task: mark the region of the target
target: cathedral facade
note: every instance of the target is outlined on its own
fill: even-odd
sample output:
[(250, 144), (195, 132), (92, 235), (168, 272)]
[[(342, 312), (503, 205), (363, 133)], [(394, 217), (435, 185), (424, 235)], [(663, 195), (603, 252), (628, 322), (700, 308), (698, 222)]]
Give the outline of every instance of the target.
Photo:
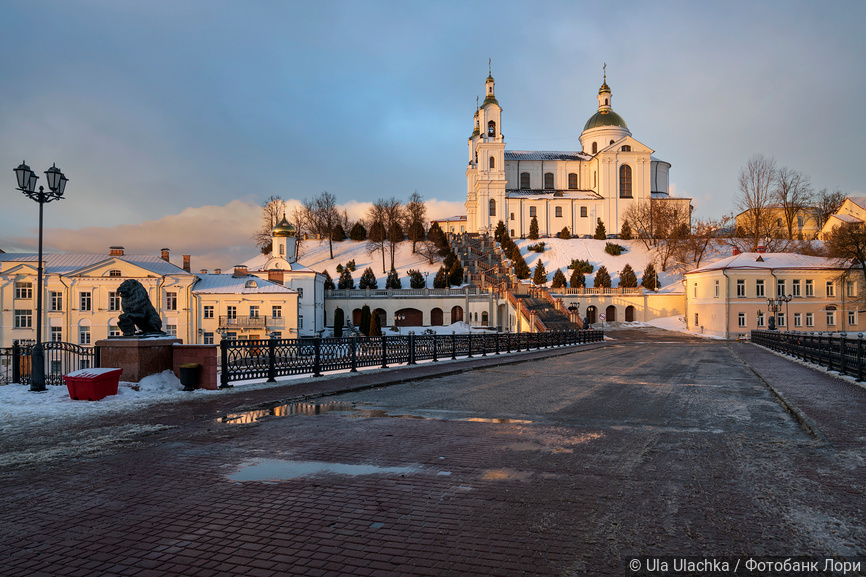
[(474, 130), (468, 141), (469, 159), (467, 170), (467, 231), (471, 233), (492, 233), (499, 221), (503, 221), (512, 238), (527, 237), (533, 217), (537, 219), (540, 236), (554, 236), (567, 227), (572, 236), (581, 237), (594, 234), (598, 223), (603, 222), (608, 233), (619, 233), (628, 208), (634, 204), (654, 200), (676, 203), (676, 209), (686, 223), (690, 217), (690, 199), (669, 197), (669, 163), (651, 156), (654, 151), (634, 138), (622, 117), (612, 110), (612, 92), (605, 79), (598, 93), (598, 110), (587, 121), (579, 139), (581, 151), (529, 151), (507, 150), (502, 130), (502, 110), (495, 96), (493, 76), (488, 75), (485, 85), (485, 99), (475, 112)]

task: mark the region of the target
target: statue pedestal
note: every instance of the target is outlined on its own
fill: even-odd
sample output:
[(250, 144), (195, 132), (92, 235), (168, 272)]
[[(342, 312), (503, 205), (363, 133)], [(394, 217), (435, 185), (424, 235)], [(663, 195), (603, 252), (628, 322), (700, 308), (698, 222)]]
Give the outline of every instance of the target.
[(183, 342), (175, 337), (154, 337), (152, 338), (111, 338), (98, 341), (94, 344), (98, 350), (101, 367), (123, 368), (121, 380), (129, 382), (138, 382), (143, 378), (150, 375), (173, 369), (173, 344)]

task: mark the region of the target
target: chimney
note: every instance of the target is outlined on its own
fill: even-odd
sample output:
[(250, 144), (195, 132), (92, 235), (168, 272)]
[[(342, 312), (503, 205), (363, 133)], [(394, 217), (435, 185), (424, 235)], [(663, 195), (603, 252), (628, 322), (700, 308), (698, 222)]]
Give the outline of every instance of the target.
[(183, 255), (183, 267), (182, 267), (186, 272), (190, 272), (191, 271), (190, 260), (190, 255)]
[(220, 268), (215, 268), (213, 273), (218, 275), (222, 272)]
[(208, 269), (201, 269), (200, 273), (203, 275), (209, 274), (208, 273)]
[(739, 248), (735, 247), (733, 247), (732, 251), (732, 255), (735, 256), (739, 255), (740, 253), (740, 252)]
[(167, 248), (162, 248), (161, 251), (161, 258), (166, 261), (169, 261), (169, 249)]
[(120, 246), (111, 246), (110, 249), (110, 256), (124, 256), (124, 247)]
[(235, 265), (234, 267), (234, 271), (233, 276), (236, 277), (243, 277), (247, 276), (247, 267), (244, 265)]
[(766, 253), (766, 246), (763, 245), (759, 245), (756, 250), (756, 252), (761, 253)]

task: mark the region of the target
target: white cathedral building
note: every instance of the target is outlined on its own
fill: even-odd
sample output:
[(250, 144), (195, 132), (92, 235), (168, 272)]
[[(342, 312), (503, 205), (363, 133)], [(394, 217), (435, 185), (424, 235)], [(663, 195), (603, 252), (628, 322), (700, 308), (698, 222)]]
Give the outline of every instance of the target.
[(525, 151), (507, 150), (502, 130), (502, 110), (495, 96), (493, 76), (489, 75), (486, 80), (484, 101), (475, 113), (474, 130), (469, 139), (469, 163), (466, 171), (467, 181), (467, 233), (492, 233), (500, 219), (504, 222), (512, 239), (528, 236), (532, 218), (536, 216), (541, 236), (554, 236), (567, 227), (572, 236), (593, 235), (600, 220), (609, 234), (619, 233), (627, 209), (633, 204), (653, 199), (677, 203), (677, 210), (688, 223), (690, 218), (690, 199), (669, 197), (669, 163), (651, 156), (654, 151), (634, 138), (622, 117), (612, 110), (612, 94), (605, 77), (598, 94), (598, 110), (587, 121), (580, 136), (581, 151)]

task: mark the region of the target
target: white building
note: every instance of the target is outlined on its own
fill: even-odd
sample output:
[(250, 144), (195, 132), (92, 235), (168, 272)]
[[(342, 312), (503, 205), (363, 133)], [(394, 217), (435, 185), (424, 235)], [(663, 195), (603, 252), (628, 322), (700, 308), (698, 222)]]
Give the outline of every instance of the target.
[(598, 110), (588, 119), (580, 136), (581, 151), (523, 151), (507, 150), (502, 130), (502, 110), (494, 94), (494, 78), (488, 75), (485, 86), (486, 98), (475, 113), (473, 134), (469, 137), (469, 161), (467, 169), (467, 231), (471, 233), (492, 233), (499, 221), (503, 221), (513, 238), (526, 237), (533, 217), (537, 218), (540, 236), (553, 236), (567, 227), (572, 236), (593, 235), (599, 221), (603, 221), (609, 234), (619, 234), (625, 212), (632, 204), (655, 199), (677, 203), (677, 208), (687, 223), (690, 216), (690, 199), (669, 197), (669, 164), (652, 156), (654, 151), (633, 137), (622, 117), (612, 110), (612, 92), (605, 79), (598, 93)]

